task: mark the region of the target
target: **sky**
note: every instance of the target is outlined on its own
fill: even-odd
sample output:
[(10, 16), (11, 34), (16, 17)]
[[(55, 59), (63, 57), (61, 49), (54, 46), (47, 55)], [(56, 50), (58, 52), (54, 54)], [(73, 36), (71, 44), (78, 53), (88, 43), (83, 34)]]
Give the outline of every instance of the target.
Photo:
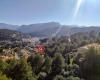
[(50, 22), (55, 21), (53, 22), (58, 22), (64, 25), (78, 25), (85, 26), (83, 25), (89, 26), (91, 25), (96, 26), (100, 26), (100, 0), (0, 0), (0, 23), (5, 23), (19, 25), (28, 24), (41, 23)]

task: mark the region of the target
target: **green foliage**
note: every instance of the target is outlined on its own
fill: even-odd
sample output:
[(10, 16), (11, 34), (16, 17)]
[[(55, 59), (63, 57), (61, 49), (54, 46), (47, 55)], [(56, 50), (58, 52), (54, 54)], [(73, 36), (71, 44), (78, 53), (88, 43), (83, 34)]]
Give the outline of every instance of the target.
[(59, 75), (56, 75), (54, 79), (52, 80), (65, 80), (63, 76)]
[(36, 80), (32, 75), (32, 70), (30, 64), (29, 65), (25, 59), (22, 59), (19, 61), (20, 62), (15, 65), (9, 68), (6, 72), (7, 76), (11, 77), (13, 80)]
[(0, 48), (0, 53), (4, 52), (3, 51), (3, 48)]
[(44, 71), (47, 73), (50, 73), (51, 70), (52, 60), (51, 58), (47, 56), (45, 59), (43, 70)]
[(87, 51), (86, 56), (84, 62), (82, 62), (80, 67), (81, 69), (81, 75), (87, 79), (85, 80), (100, 80), (100, 52), (94, 48), (91, 48)]
[(62, 55), (58, 53), (56, 54), (55, 54), (52, 64), (52, 70), (53, 74), (57, 74), (61, 73), (61, 72), (64, 67), (64, 59)]
[(40, 72), (39, 75), (39, 76), (38, 80), (44, 80), (47, 75), (48, 74), (44, 72)]
[(6, 71), (4, 70), (7, 69), (8, 65), (8, 63), (4, 61), (0, 60), (0, 71), (2, 72)]
[(70, 76), (65, 80), (80, 80), (80, 78), (71, 76)]
[[(71, 42), (68, 41), (68, 38), (63, 37), (59, 38), (52, 39), (46, 43), (44, 43), (44, 44), (46, 48), (46, 55), (44, 56), (39, 55), (38, 52), (36, 55), (35, 53), (31, 56), (28, 59), (28, 60), (23, 59), (15, 60), (4, 62), (5, 61), (0, 61), (0, 71), (7, 75), (7, 77), (11, 77), (12, 79), (13, 80), (80, 80), (80, 78), (78, 77), (85, 78), (87, 80), (100, 80), (100, 51), (98, 51), (93, 48), (89, 49), (90, 50), (86, 53), (84, 53), (85, 57), (80, 55), (80, 56), (76, 58), (77, 52), (79, 47), (83, 46), (90, 43), (97, 41), (98, 43), (99, 42), (99, 38), (98, 37), (98, 42), (97, 40), (97, 34), (96, 37), (95, 37), (94, 33), (90, 35), (90, 33), (85, 34), (83, 33), (77, 33), (79, 34), (72, 35), (71, 38)], [(14, 52), (18, 53), (19, 52), (19, 48), (13, 48)], [(81, 57), (82, 59), (84, 61), (81, 61)], [(96, 38), (94, 41), (93, 38), (95, 38)]]
[(9, 78), (5, 75), (1, 73), (0, 74), (0, 80), (12, 80)]
[(38, 74), (39, 73), (44, 62), (44, 60), (42, 56), (38, 54), (33, 57), (32, 55), (29, 59), (29, 61), (32, 67), (33, 72), (36, 74)]

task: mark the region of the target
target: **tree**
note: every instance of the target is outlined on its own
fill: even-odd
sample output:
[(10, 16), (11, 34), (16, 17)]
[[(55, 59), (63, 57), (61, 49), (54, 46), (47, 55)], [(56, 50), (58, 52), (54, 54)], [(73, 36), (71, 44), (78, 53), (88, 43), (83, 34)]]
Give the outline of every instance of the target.
[(36, 74), (38, 74), (39, 73), (44, 62), (44, 60), (42, 56), (38, 54), (34, 55), (36, 56), (31, 56), (29, 59), (29, 61), (32, 67), (33, 72)]
[(4, 52), (3, 51), (3, 48), (0, 48), (0, 53)]
[(0, 74), (0, 80), (12, 80), (9, 78), (5, 75), (1, 73)]
[(61, 73), (62, 70), (64, 66), (64, 59), (62, 55), (58, 53), (56, 54), (55, 54), (52, 64), (52, 73), (55, 75)]
[(0, 60), (0, 71), (2, 72), (6, 71), (4, 70), (7, 69), (8, 65), (8, 63), (4, 61)]
[(78, 77), (69, 76), (66, 80), (80, 80), (80, 78)]
[(85, 56), (86, 56), (84, 61), (82, 63), (81, 61), (80, 69), (81, 67), (81, 72), (82, 74), (81, 75), (87, 80), (100, 80), (100, 52), (94, 48), (92, 47), (86, 52)]
[(44, 65), (43, 69), (47, 74), (50, 73), (52, 62), (51, 58), (47, 56), (45, 59)]
[(65, 80), (63, 76), (59, 75), (58, 75), (52, 80)]
[(41, 72), (40, 71), (39, 76), (38, 80), (45, 80), (45, 79), (47, 75), (48, 74), (44, 72)]
[(37, 80), (33, 77), (32, 73), (32, 69), (30, 65), (30, 63), (29, 65), (25, 59), (22, 59), (19, 61), (20, 62), (15, 65), (9, 68), (6, 72), (7, 76), (12, 78), (14, 80)]

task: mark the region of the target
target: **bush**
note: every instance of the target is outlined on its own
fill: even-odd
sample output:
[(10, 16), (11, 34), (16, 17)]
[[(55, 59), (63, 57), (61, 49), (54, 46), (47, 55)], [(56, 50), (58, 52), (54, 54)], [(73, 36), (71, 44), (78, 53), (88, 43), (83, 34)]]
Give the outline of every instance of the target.
[(9, 78), (5, 75), (1, 73), (0, 74), (0, 80), (12, 80)]
[(71, 76), (66, 79), (67, 80), (80, 80), (80, 78)]
[(30, 65), (30, 63), (29, 65), (25, 59), (21, 59), (17, 64), (12, 65), (12, 68), (11, 65), (9, 69), (7, 69), (6, 73), (8, 77), (10, 77), (14, 80), (37, 80), (33, 77), (32, 73), (32, 69)]
[(58, 75), (52, 80), (65, 80), (63, 76), (59, 75)]

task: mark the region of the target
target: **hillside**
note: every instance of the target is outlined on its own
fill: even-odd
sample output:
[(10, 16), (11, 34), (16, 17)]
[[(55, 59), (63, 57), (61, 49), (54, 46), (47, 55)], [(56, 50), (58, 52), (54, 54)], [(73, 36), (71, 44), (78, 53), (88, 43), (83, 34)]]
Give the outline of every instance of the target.
[(39, 23), (35, 24), (23, 25), (19, 26), (17, 25), (13, 25), (2, 23), (0, 23), (0, 29), (7, 29), (19, 31), (25, 33), (27, 33), (33, 36), (40, 37), (48, 37), (63, 36), (68, 36), (72, 35), (76, 33), (83, 32), (92, 32), (90, 31), (100, 32), (100, 27), (98, 26), (89, 26), (91, 27), (84, 26), (80, 27), (82, 26), (68, 25), (61, 25), (60, 23), (56, 22), (50, 22), (46, 23)]
[(12, 30), (4, 29), (0, 29), (0, 41), (14, 41), (19, 40), (20, 41), (22, 37), (27, 37), (25, 36), (29, 37), (28, 36), (27, 34), (24, 34), (20, 32)]
[(13, 25), (4, 23), (0, 23), (0, 29), (6, 29), (15, 30), (20, 26), (17, 25)]
[(90, 31), (100, 32), (100, 27), (93, 26), (89, 27), (85, 27), (84, 25), (84, 27), (80, 27), (71, 25), (62, 25), (56, 22), (49, 22), (47, 23), (40, 23), (36, 24), (26, 25), (20, 26), (17, 30), (22, 32), (31, 34), (32, 36), (45, 37), (61, 36), (69, 36), (76, 33), (81, 32), (92, 32)]

